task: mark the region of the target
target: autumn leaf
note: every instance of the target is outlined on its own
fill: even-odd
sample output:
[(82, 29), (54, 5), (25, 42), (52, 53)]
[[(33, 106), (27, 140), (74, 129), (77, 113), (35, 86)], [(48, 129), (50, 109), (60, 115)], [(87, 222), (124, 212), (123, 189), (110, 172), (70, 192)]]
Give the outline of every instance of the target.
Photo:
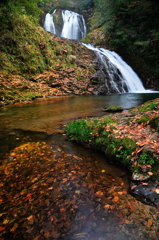
[(148, 172), (148, 175), (152, 176), (154, 174), (152, 172)]
[(29, 193), (29, 195), (28, 193), (26, 197), (28, 198), (31, 198), (32, 194), (33, 193)]
[(113, 200), (114, 202), (118, 202), (119, 201), (119, 197), (117, 196), (115, 196)]
[(7, 220), (6, 218), (3, 222), (3, 224), (8, 224), (9, 222), (8, 218)]
[(152, 226), (153, 222), (153, 220), (152, 219), (148, 219), (147, 224), (147, 226)]
[(12, 232), (13, 232), (18, 228), (18, 224), (16, 222), (10, 230)]
[(159, 194), (159, 189), (158, 188), (155, 188), (151, 190), (155, 192), (158, 194)]
[(0, 232), (5, 230), (6, 227), (0, 227)]
[(98, 197), (99, 197), (103, 196), (103, 192), (102, 191), (98, 191), (94, 194)]

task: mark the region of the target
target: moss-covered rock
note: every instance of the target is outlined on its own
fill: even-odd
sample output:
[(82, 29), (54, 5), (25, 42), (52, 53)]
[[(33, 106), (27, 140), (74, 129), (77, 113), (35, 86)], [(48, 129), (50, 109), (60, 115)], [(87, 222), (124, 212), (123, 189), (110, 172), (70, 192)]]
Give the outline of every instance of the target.
[(102, 109), (103, 111), (112, 112), (119, 112), (123, 111), (123, 108), (119, 106), (113, 105), (112, 106), (106, 107)]

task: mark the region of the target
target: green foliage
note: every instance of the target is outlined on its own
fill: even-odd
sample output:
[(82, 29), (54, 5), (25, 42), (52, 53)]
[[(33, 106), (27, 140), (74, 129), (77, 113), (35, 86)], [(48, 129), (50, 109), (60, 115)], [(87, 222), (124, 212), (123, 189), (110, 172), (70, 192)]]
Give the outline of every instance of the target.
[(81, 119), (74, 121), (70, 123), (66, 126), (66, 131), (68, 136), (73, 140), (75, 140), (83, 142), (93, 141), (97, 138), (96, 137), (102, 134), (105, 136), (108, 135), (108, 131), (106, 134), (104, 127), (108, 124), (115, 122), (111, 117), (104, 117), (102, 121), (98, 120), (98, 118), (93, 120), (94, 119), (89, 119), (85, 120)]
[(154, 158), (151, 152), (149, 151), (145, 151), (147, 150), (143, 151), (142, 155), (141, 153), (139, 159), (139, 161), (138, 159), (139, 164), (143, 165), (148, 164), (149, 165), (153, 165), (155, 163)]
[(125, 137), (121, 139), (113, 138), (110, 139), (110, 144), (106, 146), (105, 153), (108, 158), (112, 161), (112, 159), (120, 159), (120, 161), (123, 165), (124, 166), (128, 168), (131, 166), (131, 155), (134, 150), (135, 150), (136, 146), (136, 142), (133, 140)]
[[(106, 23), (105, 28), (105, 32), (106, 44), (113, 48), (117, 50), (121, 55), (125, 53), (133, 59), (134, 54), (138, 56), (133, 60), (136, 61), (138, 59), (142, 59), (142, 71), (149, 72), (150, 76), (159, 76), (159, 58), (158, 54), (159, 50), (159, 34), (158, 25), (159, 19), (158, 15), (159, 9), (159, 1), (142, 0), (138, 1), (134, 0), (95, 0), (95, 12), (94, 17), (98, 25), (91, 19), (91, 24), (95, 25), (90, 28), (98, 27), (102, 24)], [(141, 71), (140, 66), (137, 68)], [(140, 65), (140, 60), (138, 60), (138, 61)]]
[(71, 136), (71, 140), (77, 140), (82, 142), (86, 142), (90, 140), (91, 138), (91, 130), (92, 130), (88, 123), (86, 121), (82, 120), (77, 120), (73, 122), (68, 125), (67, 125), (66, 129), (68, 137), (70, 134)]

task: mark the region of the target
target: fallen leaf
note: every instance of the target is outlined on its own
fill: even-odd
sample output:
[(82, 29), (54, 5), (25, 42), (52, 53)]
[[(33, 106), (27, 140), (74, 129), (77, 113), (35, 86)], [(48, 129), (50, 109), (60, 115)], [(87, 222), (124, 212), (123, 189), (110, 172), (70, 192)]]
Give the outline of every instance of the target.
[(31, 198), (32, 194), (33, 193), (29, 193), (29, 195), (28, 193), (26, 197), (28, 198)]
[(155, 188), (151, 190), (155, 192), (158, 194), (159, 194), (159, 189), (158, 188)]
[(113, 200), (114, 202), (118, 202), (119, 201), (119, 197), (117, 196), (115, 196)]
[(4, 231), (6, 227), (0, 227), (0, 231)]
[(94, 194), (99, 197), (103, 196), (103, 192), (102, 191), (98, 191)]
[(152, 176), (154, 174), (152, 172), (148, 172), (148, 175)]
[(152, 226), (153, 222), (153, 220), (152, 219), (148, 219), (147, 224), (148, 226)]
[(104, 206), (105, 210), (106, 209), (110, 208), (110, 206), (111, 205), (107, 204), (105, 205)]
[(6, 219), (3, 221), (3, 224), (7, 224), (9, 221), (10, 220)]

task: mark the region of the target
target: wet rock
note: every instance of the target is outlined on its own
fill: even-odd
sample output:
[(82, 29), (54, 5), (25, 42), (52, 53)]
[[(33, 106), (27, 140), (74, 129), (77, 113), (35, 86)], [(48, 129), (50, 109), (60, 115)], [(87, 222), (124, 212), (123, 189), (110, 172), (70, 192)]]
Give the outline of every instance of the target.
[(138, 171), (134, 171), (132, 175), (132, 180), (135, 181), (141, 181), (148, 180), (150, 177), (151, 176), (146, 173), (139, 173)]
[(159, 196), (158, 191), (159, 193), (159, 187), (157, 183), (153, 182), (149, 182), (149, 184), (148, 182), (146, 186), (145, 184), (147, 183), (140, 183), (137, 185), (134, 184), (136, 183), (131, 183), (131, 188), (130, 192), (136, 196), (138, 196), (140, 200), (148, 204), (153, 205), (157, 207), (159, 207)]

